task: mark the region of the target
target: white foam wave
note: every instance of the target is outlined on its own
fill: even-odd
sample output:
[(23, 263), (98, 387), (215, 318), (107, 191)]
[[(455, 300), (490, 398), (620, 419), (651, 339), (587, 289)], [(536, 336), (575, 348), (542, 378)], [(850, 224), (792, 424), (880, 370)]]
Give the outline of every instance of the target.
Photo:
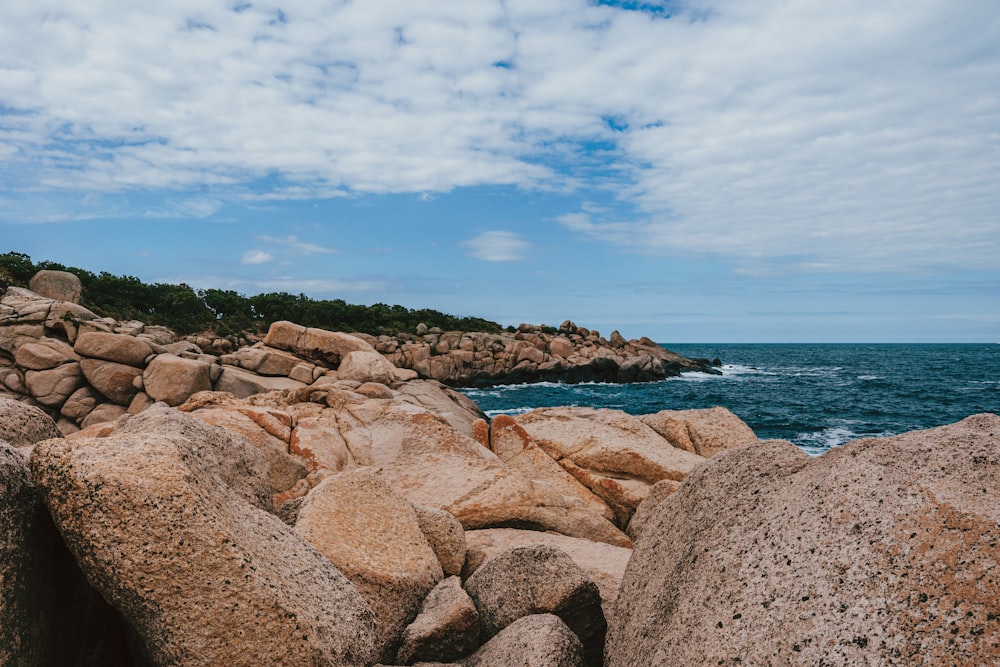
[[(524, 407), (507, 408), (488, 410), (484, 413), (491, 419), (499, 415), (518, 415), (525, 414), (537, 409), (537, 407), (529, 406), (522, 406)], [(574, 404), (568, 407), (576, 407)]]
[(834, 448), (856, 439), (872, 437), (886, 437), (894, 434), (888, 432), (872, 433), (862, 433), (856, 432), (843, 425), (826, 427), (825, 429), (809, 433), (799, 433), (792, 440), (809, 455), (818, 456)]

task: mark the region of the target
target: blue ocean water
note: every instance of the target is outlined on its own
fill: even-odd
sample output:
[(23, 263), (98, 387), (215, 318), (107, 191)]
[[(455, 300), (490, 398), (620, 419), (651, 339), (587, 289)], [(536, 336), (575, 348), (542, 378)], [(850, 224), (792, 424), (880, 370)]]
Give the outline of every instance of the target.
[(523, 413), (539, 407), (560, 406), (583, 406), (619, 409), (637, 415), (662, 410), (724, 406), (746, 421), (761, 438), (787, 438), (814, 456), (836, 446), (860, 437), (889, 435), (951, 423), (980, 412), (1000, 413), (1000, 344), (676, 344), (668, 348), (689, 357), (720, 358), (723, 362), (721, 376), (693, 372), (658, 382), (626, 385), (597, 383), (570, 385), (554, 383), (502, 386), (462, 390), (489, 415)]

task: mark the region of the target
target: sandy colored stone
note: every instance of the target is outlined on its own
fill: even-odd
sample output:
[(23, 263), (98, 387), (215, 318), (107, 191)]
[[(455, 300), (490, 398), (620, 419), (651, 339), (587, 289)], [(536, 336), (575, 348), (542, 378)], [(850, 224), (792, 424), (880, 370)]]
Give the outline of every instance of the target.
[(299, 510), (295, 531), (325, 557), (354, 584), (369, 604), (376, 617), (378, 652), (388, 660), (395, 656), (402, 631), (416, 616), (425, 597), (443, 577), (441, 566), (421, 530), (413, 507), (366, 468), (328, 477), (311, 492)]
[(359, 464), (377, 466), (379, 476), (413, 503), (443, 509), (455, 516), (466, 529), (508, 525), (535, 527), (617, 544), (630, 544), (630, 540), (605, 518), (585, 507), (581, 501), (555, 493), (549, 486), (530, 480), (507, 466), (494, 454), (467, 436), (457, 432), (443, 419), (421, 408), (405, 402), (366, 401), (346, 405), (338, 414), (341, 432)]
[(198, 392), (212, 389), (210, 370), (210, 364), (196, 360), (187, 359), (170, 354), (160, 354), (153, 359), (142, 374), (145, 391), (154, 401), (162, 401), (172, 406), (180, 405), (192, 395)]
[(629, 522), (626, 532), (633, 541), (637, 539), (649, 518), (655, 514), (657, 506), (678, 489), (682, 483), (674, 480), (665, 479), (653, 485), (646, 496), (637, 507)]
[(80, 334), (76, 340), (73, 349), (79, 355), (90, 358), (111, 361), (143, 369), (146, 365), (146, 360), (153, 352), (152, 346), (145, 340), (133, 336), (114, 333), (89, 332)]
[(292, 354), (278, 349), (265, 346), (242, 348), (227, 356), (227, 362), (258, 374), (268, 376), (288, 376), (297, 365), (301, 364), (301, 360)]
[(251, 396), (276, 390), (296, 390), (306, 386), (303, 382), (283, 377), (270, 377), (260, 376), (250, 372), (230, 366), (224, 366), (220, 376), (214, 385), (217, 391), (230, 393), (239, 398), (247, 398)]
[(80, 360), (80, 358), (68, 344), (60, 340), (49, 338), (42, 338), (36, 343), (28, 343), (18, 348), (15, 357), (15, 364), (26, 370), (46, 370), (55, 368), (64, 364)]
[(417, 617), (404, 631), (401, 644), (397, 654), (397, 661), (401, 664), (411, 664), (416, 661), (445, 662), (459, 659), (472, 653), (479, 645), (480, 629), (478, 615), (474, 603), (462, 587), (459, 577), (451, 576), (438, 583), (423, 602)]
[(55, 300), (75, 303), (79, 303), (82, 293), (82, 285), (80, 279), (75, 275), (66, 271), (50, 270), (40, 270), (30, 280), (29, 285), (30, 289), (41, 296)]
[(757, 442), (757, 437), (750, 427), (733, 413), (721, 406), (707, 409), (681, 410), (665, 410), (654, 414), (641, 416), (641, 420), (677, 448), (705, 457), (710, 457), (724, 450)]
[(270, 470), (269, 478), (273, 493), (280, 493), (290, 488), (307, 474), (306, 466), (298, 459), (290, 455), (288, 441), (275, 435), (273, 424), (269, 431), (268, 424), (273, 421), (282, 422), (288, 417), (279, 411), (250, 406), (230, 407), (213, 407), (195, 410), (189, 413), (194, 417), (205, 422), (242, 435), (250, 440), (266, 457)]
[[(197, 422), (175, 411), (155, 410), (129, 419), (126, 424), (140, 432), (120, 431), (109, 438), (45, 441), (34, 448), (30, 468), (52, 517), (90, 582), (127, 618), (154, 664), (219, 665), (299, 664), (358, 665), (373, 663), (373, 616), (357, 591), (335, 568), (277, 518), (254, 506), (222, 479), (232, 467), (265, 470), (262, 455), (246, 440), (221, 434), (212, 442), (173, 431), (150, 430), (150, 418), (187, 419), (187, 427), (199, 431)], [(229, 443), (224, 449), (216, 449), (215, 443)]]
[(510, 415), (498, 415), (491, 422), (489, 439), (490, 447), (507, 465), (519, 471), (528, 478), (550, 485), (557, 493), (578, 498), (589, 508), (609, 520), (614, 520), (614, 514), (608, 506), (535, 443), (524, 429)]
[(466, 546), (464, 530), (461, 524), (453, 515), (441, 509), (417, 505), (413, 505), (420, 528), (437, 557), (446, 576), (459, 575), (462, 571), (466, 556)]
[(739, 656), (743, 664), (834, 665), (877, 664), (996, 664), (1000, 658), (1000, 616), (997, 605), (1000, 555), (1000, 416), (984, 413), (947, 426), (887, 438), (854, 441), (813, 459), (783, 441), (762, 441), (722, 453), (691, 474), (682, 487), (659, 505), (642, 531), (626, 573), (608, 643), (608, 665), (730, 663)]
[(547, 545), (565, 552), (578, 567), (599, 587), (605, 619), (611, 619), (623, 576), (633, 550), (629, 548), (562, 535), (557, 533), (505, 528), (492, 528), (466, 531), (467, 556), (462, 575), (466, 580), (487, 560), (511, 548), (538, 545)]
[(303, 462), (309, 471), (325, 470), (334, 473), (357, 467), (357, 463), (339, 430), (335, 412), (325, 410), (314, 417), (299, 418), (290, 436), (288, 452)]
[(472, 655), (458, 663), (464, 667), (581, 667), (585, 664), (583, 655), (584, 651), (579, 639), (558, 616), (550, 614), (537, 614), (518, 619), (490, 640)]
[(427, 409), (444, 418), (454, 429), (463, 434), (467, 435), (471, 434), (472, 425), (476, 420), (485, 418), (485, 414), (473, 401), (464, 395), (449, 388), (434, 380), (417, 380), (408, 382), (397, 387), (398, 398)]
[(15, 448), (27, 447), (43, 440), (51, 438), (59, 438), (60, 434), (51, 418), (40, 409), (22, 402), (0, 396), (0, 439)]
[(112, 403), (100, 403), (80, 421), (79, 426), (82, 428), (87, 428), (94, 425), (107, 422), (112, 422), (125, 415), (127, 411), (125, 407)]
[(585, 408), (543, 408), (514, 418), (537, 444), (614, 510), (620, 526), (625, 526), (651, 485), (663, 479), (681, 480), (704, 459), (697, 455), (675, 448), (639, 418), (616, 410)]
[(373, 351), (350, 351), (342, 359), (338, 368), (338, 377), (343, 380), (356, 381), (362, 383), (372, 382), (383, 384), (388, 384), (393, 382), (395, 378), (395, 367), (380, 354)]
[(81, 387), (68, 397), (61, 409), (60, 414), (67, 418), (78, 422), (89, 414), (103, 398), (99, 393), (90, 387)]
[(143, 375), (143, 369), (114, 362), (84, 358), (80, 363), (80, 367), (88, 383), (105, 397), (119, 405), (128, 406), (138, 391), (134, 384), (135, 377)]
[(492, 637), (519, 618), (535, 614), (552, 613), (559, 617), (579, 637), (584, 649), (585, 664), (600, 665), (602, 660), (606, 623), (597, 586), (572, 560), (566, 553), (552, 546), (538, 544), (524, 547), (513, 547), (488, 560), (473, 573), (465, 583), (465, 588), (475, 603), (484, 637)]
[(27, 371), (24, 376), (27, 387), (33, 398), (43, 405), (49, 407), (58, 408), (82, 385), (84, 380), (80, 364), (75, 362), (62, 365), (53, 369), (42, 371)]

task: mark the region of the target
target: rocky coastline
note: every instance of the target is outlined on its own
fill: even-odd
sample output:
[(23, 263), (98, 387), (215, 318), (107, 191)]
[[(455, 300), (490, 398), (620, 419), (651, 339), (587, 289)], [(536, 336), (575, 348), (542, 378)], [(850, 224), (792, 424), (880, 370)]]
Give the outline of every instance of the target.
[(983, 414), (933, 430), (852, 442), (814, 460), (787, 442), (759, 440), (748, 426), (722, 407), (634, 416), (614, 410), (551, 408), (488, 420), (474, 403), (445, 385), (530, 376), (552, 361), (579, 368), (599, 359), (648, 357), (673, 364), (643, 341), (607, 340), (567, 323), (554, 332), (528, 327), (499, 340), (439, 331), (375, 339), (275, 322), (262, 341), (180, 340), (159, 327), (105, 320), (69, 301), (11, 288), (0, 299), (0, 581), (0, 665), (461, 665), (472, 667), (670, 664), (991, 664), (1000, 659), (1000, 612), (995, 601), (1000, 567), (1000, 415)]

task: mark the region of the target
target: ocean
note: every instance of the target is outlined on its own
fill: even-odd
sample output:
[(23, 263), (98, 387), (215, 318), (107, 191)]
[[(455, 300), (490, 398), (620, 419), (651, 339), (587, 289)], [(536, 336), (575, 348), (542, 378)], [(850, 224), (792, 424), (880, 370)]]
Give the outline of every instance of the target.
[(718, 406), (726, 407), (750, 425), (760, 438), (788, 439), (813, 456), (860, 437), (884, 436), (951, 423), (980, 412), (1000, 413), (1000, 344), (677, 344), (664, 346), (687, 357), (721, 358), (721, 376), (693, 372), (658, 382), (634, 384), (591, 383), (572, 385), (547, 382), (527, 385), (509, 385), (461, 390), (490, 415), (523, 413), (539, 407), (576, 406), (619, 409), (634, 414)]

